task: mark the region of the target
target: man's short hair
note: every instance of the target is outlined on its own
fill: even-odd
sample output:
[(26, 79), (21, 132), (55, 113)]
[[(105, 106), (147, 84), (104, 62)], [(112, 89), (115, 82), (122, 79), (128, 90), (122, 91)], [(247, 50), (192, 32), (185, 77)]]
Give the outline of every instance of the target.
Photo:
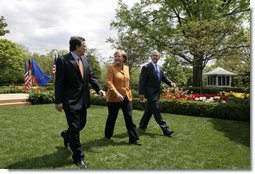
[(86, 40), (82, 37), (78, 36), (71, 36), (70, 40), (69, 41), (69, 50), (72, 51), (76, 50), (77, 45), (78, 46), (81, 46), (83, 41), (84, 41)]
[(161, 55), (157, 50), (153, 50), (153, 52), (152, 50), (150, 55), (153, 55), (155, 53), (159, 55), (160, 56)]

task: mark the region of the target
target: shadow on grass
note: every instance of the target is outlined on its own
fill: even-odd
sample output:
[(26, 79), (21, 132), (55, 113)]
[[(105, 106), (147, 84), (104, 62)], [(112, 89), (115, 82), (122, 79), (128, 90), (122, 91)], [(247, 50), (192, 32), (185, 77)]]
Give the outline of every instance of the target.
[(162, 135), (160, 134), (150, 133), (145, 130), (147, 129), (142, 129), (138, 128), (139, 137), (140, 136), (150, 136), (152, 138), (157, 138), (155, 137)]
[(219, 119), (210, 119), (212, 120), (208, 120), (213, 123), (215, 129), (219, 131), (224, 132), (225, 136), (229, 138), (230, 140), (243, 145), (250, 147), (250, 124), (249, 122), (245, 122), (229, 120), (225, 120), (223, 121)]
[(121, 142), (115, 142), (112, 140), (105, 138), (99, 138), (101, 139), (97, 139), (89, 141), (88, 141), (82, 144), (83, 148), (84, 148), (86, 153), (86, 151), (91, 152), (95, 152), (92, 150), (98, 147), (111, 146), (116, 146), (127, 145), (128, 143), (123, 141)]
[(71, 155), (71, 151), (64, 147), (56, 147), (57, 151), (54, 152), (54, 153), (36, 157), (22, 161), (17, 162), (8, 166), (8, 169), (32, 169), (49, 168), (55, 168), (70, 164), (72, 162), (69, 160), (67, 160), (70, 155)]
[[(150, 136), (152, 138), (156, 138), (156, 137), (161, 135), (153, 133), (146, 132), (146, 130), (138, 128), (137, 131), (140, 137), (141, 136)], [(113, 137), (121, 139), (128, 137), (128, 133), (120, 133), (122, 134), (117, 134), (113, 136)]]
[[(56, 147), (56, 151), (52, 154), (48, 154), (36, 157), (22, 161), (17, 162), (8, 166), (7, 168), (10, 169), (39, 169), (56, 168), (72, 164), (72, 160), (68, 159), (72, 154), (71, 150), (68, 149), (64, 147)], [(102, 139), (91, 140), (93, 141), (88, 141), (82, 144), (83, 147), (85, 151), (90, 152), (94, 152), (92, 148), (107, 146), (111, 145), (113, 146), (126, 145), (129, 143), (125, 142), (115, 142), (111, 140), (108, 140), (104, 138), (100, 138)]]
[[(72, 160), (68, 159), (72, 154), (72, 152), (68, 149), (64, 147), (56, 147), (56, 151), (55, 152), (51, 154), (47, 154), (29, 159), (23, 160), (24, 161), (19, 161), (15, 163), (8, 166), (7, 168), (10, 169), (41, 169), (54, 168), (58, 168), (63, 166), (72, 164)], [(82, 143), (82, 147), (84, 148), (85, 152), (94, 152), (94, 151), (97, 147), (112, 146), (130, 146), (130, 144), (126, 141), (116, 142), (112, 140), (109, 140), (105, 138), (102, 138), (93, 140)], [(142, 136), (146, 135), (144, 136), (156, 137), (158, 134), (147, 133), (138, 129), (139, 135)], [(113, 137), (121, 139), (124, 138), (128, 137), (128, 133), (120, 133), (122, 134), (117, 134), (113, 136)]]

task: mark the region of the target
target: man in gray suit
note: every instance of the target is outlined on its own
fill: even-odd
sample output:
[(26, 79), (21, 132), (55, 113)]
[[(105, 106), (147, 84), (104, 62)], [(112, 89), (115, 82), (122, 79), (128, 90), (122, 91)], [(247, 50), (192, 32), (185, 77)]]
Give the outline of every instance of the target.
[(164, 75), (162, 68), (157, 65), (157, 63), (160, 58), (160, 54), (158, 51), (154, 50), (155, 51), (152, 51), (150, 56), (151, 58), (151, 62), (147, 64), (142, 67), (139, 82), (139, 95), (140, 101), (144, 102), (146, 97), (147, 101), (147, 105), (145, 109), (144, 113), (139, 125), (141, 130), (142, 129), (146, 129), (152, 115), (153, 114), (156, 121), (162, 129), (163, 133), (165, 136), (169, 136), (175, 132), (168, 128), (168, 126), (166, 122), (163, 119), (160, 113), (159, 102), (161, 89), (160, 88), (161, 81), (172, 87), (176, 87), (176, 84), (174, 83)]

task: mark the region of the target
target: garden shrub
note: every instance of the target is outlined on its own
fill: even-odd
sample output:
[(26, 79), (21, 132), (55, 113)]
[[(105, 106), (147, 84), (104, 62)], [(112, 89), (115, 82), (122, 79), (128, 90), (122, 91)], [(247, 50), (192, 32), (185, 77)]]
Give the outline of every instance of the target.
[[(185, 115), (197, 116), (214, 118), (225, 119), (233, 120), (248, 121), (250, 120), (250, 105), (246, 103), (245, 104), (241, 103), (220, 103), (214, 102), (216, 103), (210, 103), (195, 101), (170, 100), (166, 100), (162, 99), (160, 105), (160, 109), (162, 113), (169, 113)], [(101, 105), (105, 106), (107, 104), (106, 103), (105, 99), (99, 96), (92, 96), (91, 99), (91, 104), (96, 105)], [(134, 98), (133, 101), (133, 109), (139, 110), (143, 110), (144, 107), (142, 103), (140, 103), (138, 98)]]
[(203, 87), (202, 89), (199, 87), (189, 87), (187, 88), (183, 88), (183, 90), (188, 90), (193, 92), (194, 93), (212, 94), (216, 94), (221, 92), (224, 91), (229, 92), (231, 91), (243, 93), (250, 93), (250, 90), (247, 88), (243, 88), (239, 87), (241, 88), (233, 87)]
[(90, 104), (93, 105), (107, 106), (107, 104), (106, 99), (101, 97), (102, 96), (91, 95), (90, 98)]
[(1, 86), (0, 89), (0, 94), (15, 93), (22, 93), (26, 92), (24, 89), (20, 88), (16, 87), (18, 86), (11, 85), (9, 86)]
[(137, 90), (131, 89), (132, 94), (133, 98), (139, 98), (139, 95)]
[(32, 104), (45, 104), (54, 103), (55, 100), (54, 93), (53, 91), (42, 92), (40, 91), (34, 91), (32, 90), (29, 94), (29, 100), (31, 103)]
[[(160, 102), (160, 109), (162, 113), (168, 113), (186, 115), (206, 117), (224, 119), (244, 121), (250, 121), (250, 104), (248, 101), (244, 102), (240, 102), (234, 103), (233, 101), (224, 103), (214, 102), (210, 103), (198, 101), (187, 101), (172, 99), (174, 100), (168, 100), (162, 99)], [(54, 103), (54, 92), (52, 91), (45, 92), (35, 91), (31, 91), (29, 95), (29, 99), (32, 104), (41, 104)], [(96, 95), (91, 95), (90, 101), (92, 106), (93, 105), (107, 106), (106, 99)], [(133, 98), (133, 109), (140, 110), (144, 110), (144, 104), (139, 102), (139, 98)]]

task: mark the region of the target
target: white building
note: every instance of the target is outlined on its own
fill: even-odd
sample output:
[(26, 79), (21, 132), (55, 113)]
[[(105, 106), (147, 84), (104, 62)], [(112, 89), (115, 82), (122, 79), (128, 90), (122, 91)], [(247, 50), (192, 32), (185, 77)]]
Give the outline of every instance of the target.
[(222, 68), (219, 67), (209, 72), (203, 74), (207, 76), (207, 86), (220, 87), (231, 87), (232, 76), (237, 74), (228, 71)]

